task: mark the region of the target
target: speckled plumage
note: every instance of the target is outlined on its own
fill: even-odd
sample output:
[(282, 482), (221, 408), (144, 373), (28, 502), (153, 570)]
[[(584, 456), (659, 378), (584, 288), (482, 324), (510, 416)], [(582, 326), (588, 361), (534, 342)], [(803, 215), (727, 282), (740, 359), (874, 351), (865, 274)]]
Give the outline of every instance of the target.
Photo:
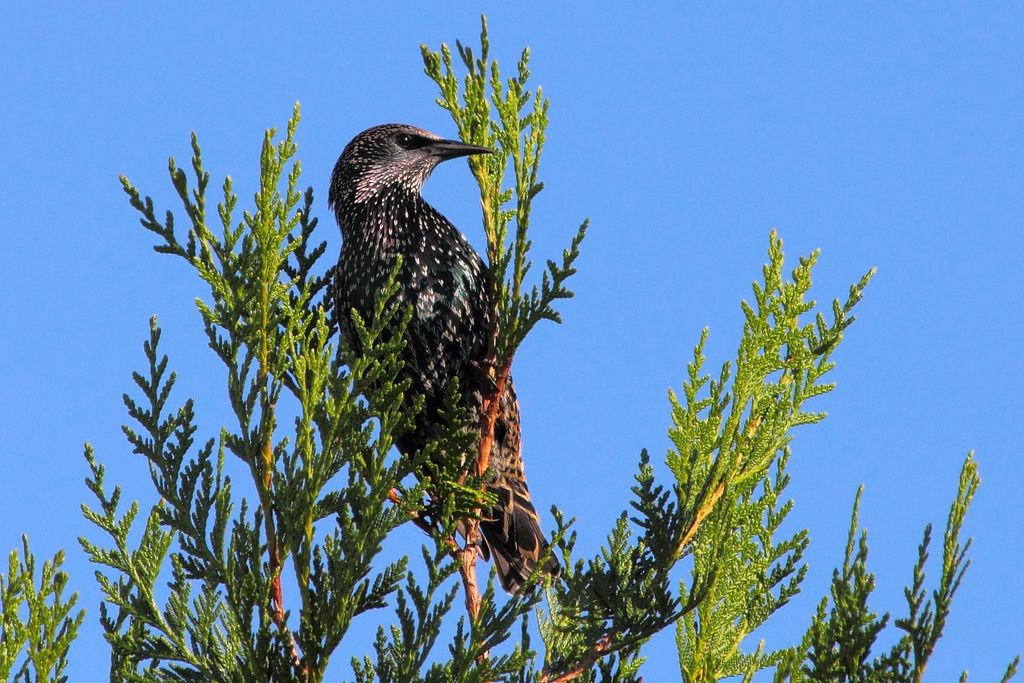
[[(335, 278), (335, 303), (341, 333), (354, 343), (349, 314), (353, 308), (366, 320), (371, 314), (376, 298), (400, 254), (404, 263), (398, 275), (400, 304), (414, 309), (406, 334), (403, 377), (411, 381), (407, 402), (423, 396), (426, 402), (413, 430), (397, 439), (402, 454), (413, 454), (434, 437), (440, 409), (450, 381), (457, 376), (471, 414), (481, 415), (483, 382), (489, 381), (479, 369), (486, 356), (492, 314), (486, 266), (462, 233), (420, 196), (423, 184), (437, 164), (447, 159), (491, 150), (441, 138), (422, 129), (393, 123), (363, 131), (346, 146), (333, 171), (328, 200), (336, 215), (344, 239)], [(512, 380), (509, 376), (496, 421), (488, 487), (500, 501), (481, 523), (484, 556), (493, 556), (503, 588), (514, 593), (536, 565), (546, 545), (527, 487), (521, 456), (519, 408)], [(561, 567), (550, 557), (542, 569), (556, 576)]]

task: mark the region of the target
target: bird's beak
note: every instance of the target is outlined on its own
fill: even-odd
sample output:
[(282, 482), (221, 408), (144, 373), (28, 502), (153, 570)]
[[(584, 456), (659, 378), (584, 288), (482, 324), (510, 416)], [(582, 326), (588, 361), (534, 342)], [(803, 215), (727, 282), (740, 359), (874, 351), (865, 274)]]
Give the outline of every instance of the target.
[(468, 155), (485, 154), (493, 153), (493, 150), (487, 147), (475, 145), (454, 140), (439, 140), (429, 144), (427, 147), (431, 154), (438, 157), (442, 160), (446, 160)]

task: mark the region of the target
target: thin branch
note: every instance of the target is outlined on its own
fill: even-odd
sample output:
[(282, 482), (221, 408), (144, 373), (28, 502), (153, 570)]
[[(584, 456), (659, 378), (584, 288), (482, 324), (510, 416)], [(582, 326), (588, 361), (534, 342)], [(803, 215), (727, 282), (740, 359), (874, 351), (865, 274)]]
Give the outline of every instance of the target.
[(607, 653), (611, 646), (613, 634), (609, 633), (596, 642), (580, 659), (572, 668), (562, 674), (555, 674), (545, 669), (542, 673), (540, 683), (565, 683), (579, 677), (597, 662), (603, 656)]
[[(493, 448), (494, 432), (497, 415), (510, 372), (511, 359), (509, 357), (501, 366), (494, 377), (492, 391), (486, 393), (483, 399), (480, 442), (474, 472), (477, 477), (484, 477), (488, 469), (491, 452)], [(477, 549), (475, 541), (479, 533), (479, 519), (469, 517), (466, 521), (466, 530), (465, 546), (452, 553), (459, 561), (459, 571), (464, 585), (466, 609), (472, 620), (476, 620), (479, 613), (481, 601), (476, 573)], [(485, 652), (480, 657), (487, 657)]]
[[(465, 546), (454, 553), (460, 562), (459, 571), (465, 590), (465, 598), (467, 611), (474, 622), (477, 618), (480, 610), (481, 600), (476, 573), (476, 565), (477, 549), (468, 538)], [(485, 650), (478, 656), (478, 660), (487, 658), (488, 654)], [(474, 520), (473, 527), (477, 527)], [(476, 529), (472, 528), (474, 534)]]
[(485, 395), (483, 403), (483, 415), (481, 419), (481, 434), (479, 452), (475, 470), (476, 476), (481, 477), (488, 471), (490, 455), (493, 447), (494, 432), (497, 415), (510, 372), (512, 360), (510, 356), (504, 360), (494, 378), (493, 391)]
[[(428, 521), (415, 510), (410, 510), (408, 513), (410, 520), (419, 529), (432, 538), (434, 537), (436, 531), (429, 521)], [(388, 500), (397, 505), (401, 506), (404, 502), (396, 489), (392, 489), (388, 494)]]
[(718, 485), (703, 504), (699, 507), (693, 521), (682, 537), (676, 551), (676, 557), (681, 557), (684, 550), (691, 541), (702, 523), (713, 510), (725, 491), (725, 485), (724, 482)]

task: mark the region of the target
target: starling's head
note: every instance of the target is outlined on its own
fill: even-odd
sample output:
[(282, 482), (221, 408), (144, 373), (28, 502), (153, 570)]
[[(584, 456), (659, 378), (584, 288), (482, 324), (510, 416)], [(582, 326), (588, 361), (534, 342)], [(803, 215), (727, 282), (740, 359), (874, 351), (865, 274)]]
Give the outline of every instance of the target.
[(336, 207), (345, 199), (357, 203), (364, 202), (380, 192), (400, 190), (419, 192), (428, 176), (440, 162), (465, 155), (491, 153), (490, 149), (453, 140), (443, 139), (427, 131), (405, 124), (387, 124), (368, 129), (357, 135), (345, 148), (333, 170), (329, 194), (329, 204)]

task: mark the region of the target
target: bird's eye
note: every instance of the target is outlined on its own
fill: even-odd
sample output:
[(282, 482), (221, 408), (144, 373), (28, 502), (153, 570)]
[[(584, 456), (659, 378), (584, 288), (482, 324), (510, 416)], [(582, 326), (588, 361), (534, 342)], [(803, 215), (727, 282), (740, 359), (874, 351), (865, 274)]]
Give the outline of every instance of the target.
[(405, 133), (398, 133), (395, 139), (398, 145), (404, 149), (410, 149), (412, 146), (413, 140), (411, 136)]

